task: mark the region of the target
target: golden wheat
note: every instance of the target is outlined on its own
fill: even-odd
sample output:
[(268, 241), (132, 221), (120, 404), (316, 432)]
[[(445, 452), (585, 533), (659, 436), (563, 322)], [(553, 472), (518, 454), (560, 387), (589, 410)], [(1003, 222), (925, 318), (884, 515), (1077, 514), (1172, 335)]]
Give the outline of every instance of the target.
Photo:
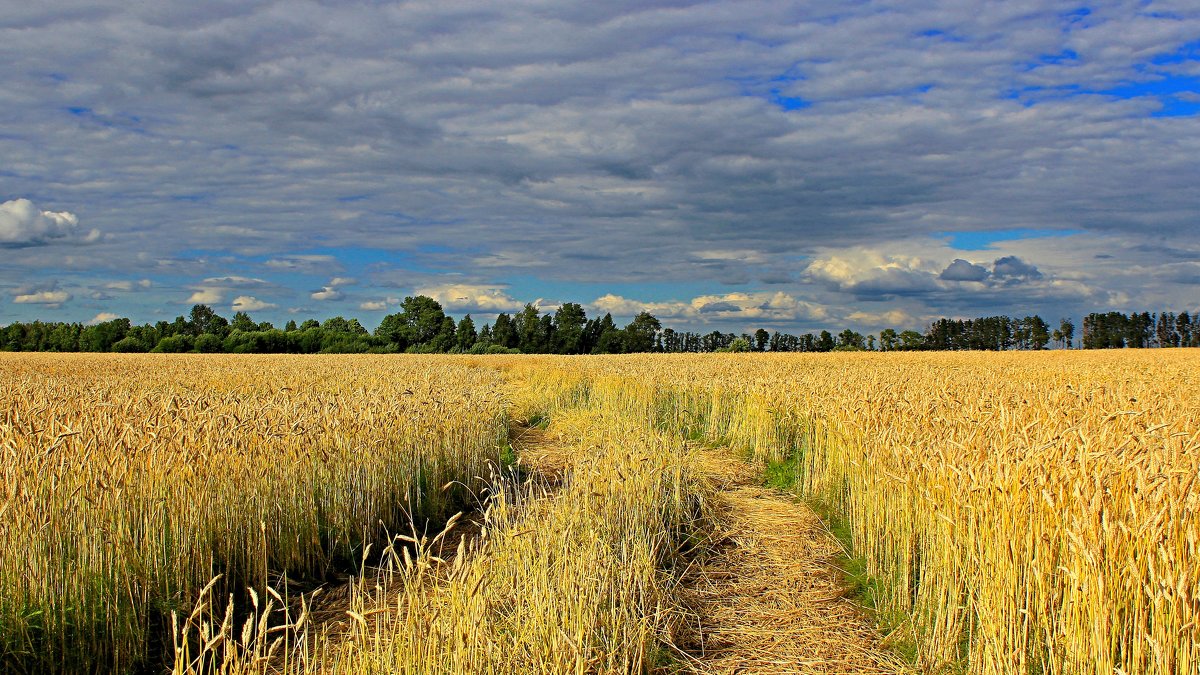
[[(978, 673), (1179, 673), (1200, 671), (1200, 368), (1200, 355), (1190, 349), (1119, 353), (742, 355), (443, 358), (12, 357), (0, 358), (0, 394), (5, 401), (0, 507), (0, 639), (9, 659), (74, 653), (66, 645), (113, 643), (113, 663), (130, 664), (153, 631), (175, 634), (176, 670), (196, 672), (624, 672), (650, 669), (679, 616), (670, 569), (681, 543), (702, 534), (707, 486), (685, 438), (724, 446), (757, 462), (791, 462), (798, 493), (850, 529), (854, 554), (865, 559), (876, 615), (914, 645), (920, 668)], [(459, 502), (432, 488), (459, 479), (478, 490), (483, 460), (503, 438), (506, 417), (552, 419), (550, 430), (574, 448), (561, 491), (538, 497), (492, 482), (487, 536), (473, 553), (440, 565), (418, 534), (381, 542), (379, 519), (395, 524), (415, 503), (444, 519)], [(294, 620), (289, 629), (264, 621), (272, 610), (306, 611), (289, 598), (272, 596), (268, 576), (361, 566), (367, 543), (389, 543), (393, 586), (361, 576), (340, 629)], [(239, 584), (261, 589), (237, 620), (221, 595)], [(198, 593), (217, 571), (234, 575), (232, 580)], [(173, 610), (178, 624), (155, 625)]]

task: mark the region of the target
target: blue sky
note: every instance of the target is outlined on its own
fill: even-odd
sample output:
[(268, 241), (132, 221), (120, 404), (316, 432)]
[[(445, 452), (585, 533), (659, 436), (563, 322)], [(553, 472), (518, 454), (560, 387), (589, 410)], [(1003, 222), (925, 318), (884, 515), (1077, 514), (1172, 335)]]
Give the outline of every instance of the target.
[(566, 300), (625, 318), (645, 308), (675, 327), (710, 330), (924, 327), (933, 317), (1039, 313), (1052, 320), (1094, 310), (1200, 310), (1200, 8), (1193, 2), (771, 2), (767, 1), (356, 3), (274, 2), (130, 3), (67, 0), (44, 6), (0, 6), (0, 322), (34, 319), (92, 321), (122, 314), (140, 322), (174, 318), (198, 302), (276, 322), (343, 315), (374, 325), (407, 295), (432, 294), (453, 314), (489, 318), (532, 301), (549, 310)]

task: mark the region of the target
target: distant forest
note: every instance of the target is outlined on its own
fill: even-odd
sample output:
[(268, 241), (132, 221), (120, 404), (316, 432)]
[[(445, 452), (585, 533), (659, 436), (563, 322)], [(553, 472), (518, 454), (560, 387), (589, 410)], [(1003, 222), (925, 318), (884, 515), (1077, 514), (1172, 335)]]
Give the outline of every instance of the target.
[[(1037, 315), (1020, 318), (993, 316), (970, 320), (938, 319), (924, 332), (884, 329), (876, 336), (845, 329), (835, 335), (826, 330), (800, 336), (760, 329), (751, 334), (682, 332), (663, 327), (655, 316), (645, 311), (620, 328), (609, 313), (600, 318), (588, 318), (581, 304), (567, 303), (545, 315), (531, 303), (515, 314), (499, 313), (494, 322), (478, 327), (469, 314), (455, 322), (432, 297), (406, 297), (398, 312), (386, 316), (372, 333), (357, 320), (338, 316), (324, 320), (289, 321), (281, 330), (268, 322), (257, 323), (242, 311), (227, 320), (205, 304), (194, 305), (189, 316), (137, 326), (125, 317), (90, 325), (60, 322), (15, 322), (0, 329), (0, 350), (68, 352), (335, 353), (513, 353), (608, 354), (654, 352), (795, 352), (933, 350), (1041, 350), (1052, 344), (1063, 349), (1075, 346), (1075, 325), (1063, 318), (1054, 329)], [(1200, 346), (1200, 314), (1192, 318), (1187, 312), (1137, 313), (1091, 313), (1084, 318), (1079, 346), (1086, 349)]]

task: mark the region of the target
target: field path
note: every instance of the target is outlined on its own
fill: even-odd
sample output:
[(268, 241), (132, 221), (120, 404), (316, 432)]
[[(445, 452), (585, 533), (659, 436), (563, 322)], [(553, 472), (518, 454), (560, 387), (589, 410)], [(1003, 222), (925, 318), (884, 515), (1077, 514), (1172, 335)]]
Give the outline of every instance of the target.
[(719, 520), (715, 550), (695, 563), (682, 579), (685, 604), (696, 614), (697, 630), (688, 646), (695, 672), (728, 674), (837, 673), (902, 673), (908, 670), (897, 658), (880, 647), (881, 637), (852, 602), (845, 598), (841, 573), (834, 564), (842, 549), (809, 507), (771, 489), (761, 487), (758, 471), (723, 450), (706, 451), (702, 459), (705, 470), (717, 484)]

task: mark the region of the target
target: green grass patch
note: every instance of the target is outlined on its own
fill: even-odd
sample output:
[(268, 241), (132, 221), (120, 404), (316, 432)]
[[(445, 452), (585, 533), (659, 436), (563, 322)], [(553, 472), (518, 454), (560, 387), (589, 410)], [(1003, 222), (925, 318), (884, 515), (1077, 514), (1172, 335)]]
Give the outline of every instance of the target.
[(765, 464), (763, 474), (763, 485), (785, 492), (794, 493), (800, 474), (801, 464), (801, 453), (798, 449), (794, 449), (779, 461), (770, 461)]
[(501, 464), (506, 467), (511, 467), (517, 464), (518, 458), (516, 451), (511, 443), (512, 442), (505, 442), (500, 448), (498, 459)]

